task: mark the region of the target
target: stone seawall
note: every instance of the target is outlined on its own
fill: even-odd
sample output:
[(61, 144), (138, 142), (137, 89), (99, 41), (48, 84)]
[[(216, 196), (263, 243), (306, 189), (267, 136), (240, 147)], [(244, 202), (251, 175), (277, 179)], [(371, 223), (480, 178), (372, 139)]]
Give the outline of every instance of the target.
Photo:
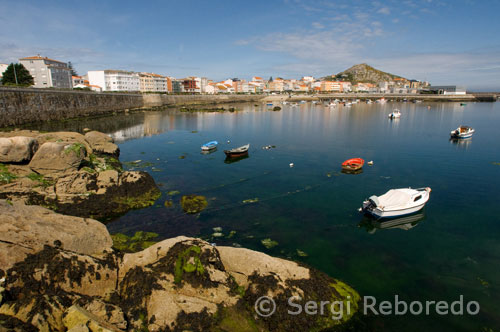
[(250, 102), (259, 101), (265, 97), (262, 95), (177, 95), (155, 94), (144, 94), (144, 107), (165, 106), (174, 106), (172, 105), (180, 106), (184, 105), (207, 104), (227, 103), (234, 102)]
[(228, 103), (233, 102), (252, 102), (260, 100), (264, 96), (246, 95), (184, 95), (148, 94), (100, 93), (80, 91), (66, 91), (47, 89), (21, 88), (14, 88), (0, 87), (0, 128), (39, 122), (63, 120), (73, 118), (97, 116), (128, 109), (156, 107), (163, 106)]
[(143, 99), (141, 94), (123, 94), (99, 93), (75, 91), (60, 91), (45, 89), (36, 89), (0, 88), (0, 127), (14, 126), (28, 123), (49, 121), (91, 116), (103, 115), (115, 111), (133, 108), (138, 108), (143, 106)]

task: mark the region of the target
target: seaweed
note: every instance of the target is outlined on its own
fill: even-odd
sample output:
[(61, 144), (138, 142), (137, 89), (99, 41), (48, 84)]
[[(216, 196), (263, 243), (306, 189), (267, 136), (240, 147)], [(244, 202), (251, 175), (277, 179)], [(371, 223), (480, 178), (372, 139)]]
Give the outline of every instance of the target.
[(205, 196), (197, 195), (186, 195), (181, 197), (181, 206), (184, 211), (185, 212), (189, 214), (194, 214), (198, 213), (202, 211), (206, 208), (208, 204), (207, 200)]

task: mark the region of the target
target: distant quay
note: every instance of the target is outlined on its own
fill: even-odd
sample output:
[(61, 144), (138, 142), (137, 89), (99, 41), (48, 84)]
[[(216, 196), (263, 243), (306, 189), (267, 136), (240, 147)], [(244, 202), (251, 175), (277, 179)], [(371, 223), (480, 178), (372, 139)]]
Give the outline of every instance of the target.
[(269, 95), (259, 94), (249, 95), (241, 94), (187, 95), (124, 93), (102, 93), (67, 90), (24, 88), (0, 87), (0, 128), (17, 126), (32, 123), (64, 120), (68, 119), (108, 115), (118, 112), (124, 112), (134, 109), (148, 109), (162, 107), (174, 107), (192, 105), (214, 104), (240, 102), (262, 102), (311, 100), (326, 101), (336, 99), (345, 99), (374, 100), (382, 98), (397, 101), (408, 101), (419, 100), (433, 102), (462, 102), (485, 101), (496, 101), (500, 95), (500, 93), (475, 93), (463, 95), (398, 94), (346, 93), (338, 93), (310, 95), (273, 94)]
[(492, 102), (497, 101), (500, 96), (500, 92), (495, 93), (489, 92), (487, 93), (469, 93), (464, 95), (422, 94), (398, 94), (376, 93), (335, 93), (312, 95), (272, 95), (268, 96), (263, 100), (268, 101), (292, 101), (292, 102), (304, 100), (309, 101), (326, 101), (334, 99), (345, 100), (352, 100), (356, 99), (363, 100), (370, 100), (374, 101), (383, 98), (387, 100), (400, 101), (411, 101), (418, 100), (430, 102)]

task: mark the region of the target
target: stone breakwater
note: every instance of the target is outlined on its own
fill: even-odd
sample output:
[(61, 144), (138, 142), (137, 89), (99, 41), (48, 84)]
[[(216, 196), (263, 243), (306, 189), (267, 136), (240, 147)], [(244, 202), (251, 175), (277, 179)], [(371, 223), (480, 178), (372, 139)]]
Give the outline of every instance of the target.
[[(356, 330), (356, 324), (360, 324), (358, 308), (360, 297), (350, 286), (313, 269), (295, 263), (243, 248), (215, 247), (202, 240), (180, 236), (159, 242), (140, 252), (123, 254), (112, 248), (112, 240), (104, 225), (94, 220), (61, 215), (39, 206), (27, 206), (19, 202), (0, 201), (0, 330), (17, 331), (189, 331), (316, 331), (332, 328), (339, 332), (349, 324), (351, 330)], [(351, 310), (338, 320), (328, 315), (320, 317), (306, 314), (292, 315), (287, 313), (287, 299), (293, 296), (301, 297), (296, 302), (303, 305), (309, 301), (349, 301)], [(263, 296), (272, 297), (276, 303), (276, 313), (267, 317), (257, 315), (253, 304)]]
[(73, 132), (59, 132), (43, 133), (25, 130), (0, 133), (0, 199), (7, 199), (13, 202), (21, 202), (31, 205), (41, 205), (68, 215), (97, 218), (103, 220), (118, 216), (132, 209), (150, 206), (160, 196), (160, 192), (149, 173), (124, 171), (119, 160), (119, 149), (107, 135), (96, 131), (90, 131), (84, 135)]

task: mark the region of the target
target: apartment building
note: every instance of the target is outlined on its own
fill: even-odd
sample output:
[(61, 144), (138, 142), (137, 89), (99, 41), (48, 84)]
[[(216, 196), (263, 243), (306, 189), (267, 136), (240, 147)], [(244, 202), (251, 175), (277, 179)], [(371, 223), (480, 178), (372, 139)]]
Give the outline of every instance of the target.
[(72, 88), (72, 78), (71, 71), (67, 63), (66, 63), (38, 55), (37, 56), (27, 57), (19, 59), (20, 63), (29, 71), (34, 80), (34, 84), (33, 87), (38, 88), (47, 88), (51, 87), (58, 88)]
[(139, 74), (134, 72), (119, 70), (103, 70), (99, 71), (89, 71), (88, 73), (89, 85), (96, 85), (102, 88), (103, 91), (140, 91), (140, 81)]
[(168, 81), (167, 77), (158, 74), (150, 73), (145, 73), (143, 72), (139, 74), (140, 92), (161, 92), (165, 93), (168, 92)]

